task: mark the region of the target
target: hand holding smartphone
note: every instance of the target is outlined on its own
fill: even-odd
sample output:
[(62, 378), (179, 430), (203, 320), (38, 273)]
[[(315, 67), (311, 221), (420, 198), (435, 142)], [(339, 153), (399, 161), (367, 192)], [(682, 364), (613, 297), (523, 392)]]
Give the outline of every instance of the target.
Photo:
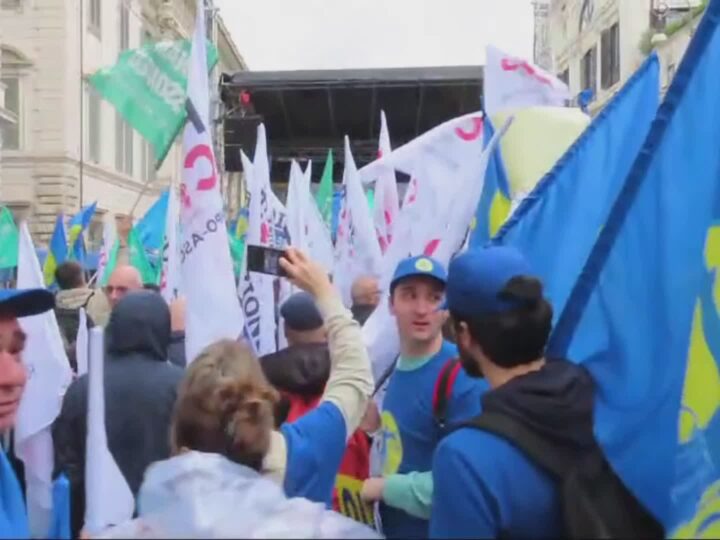
[(282, 277), (287, 277), (287, 272), (279, 265), (279, 259), (285, 255), (285, 250), (277, 249), (254, 245), (247, 245), (247, 266), (249, 271)]

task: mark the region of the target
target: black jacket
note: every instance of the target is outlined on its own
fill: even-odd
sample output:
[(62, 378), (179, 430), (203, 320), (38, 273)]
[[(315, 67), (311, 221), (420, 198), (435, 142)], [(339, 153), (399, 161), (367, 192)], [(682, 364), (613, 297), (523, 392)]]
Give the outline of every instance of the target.
[[(105, 332), (106, 359), (104, 368), (106, 423), (109, 449), (134, 494), (138, 492), (145, 470), (152, 462), (169, 458), (169, 427), (178, 385), (184, 371), (168, 362), (168, 347), (170, 340), (170, 314), (167, 305), (160, 295), (147, 291), (135, 291), (123, 298), (114, 309)], [(76, 534), (82, 524), (84, 510), (84, 478), (88, 379), (84, 374), (72, 383), (64, 398), (61, 412), (53, 427), (53, 434), (56, 459), (56, 472), (65, 471), (71, 482), (73, 530)]]
[(524, 424), (555, 444), (574, 453), (587, 451), (596, 445), (593, 429), (594, 381), (589, 373), (584, 368), (564, 360), (549, 360), (543, 368), (538, 371), (514, 378), (507, 383), (485, 394), (482, 399), (483, 411), (502, 413)]

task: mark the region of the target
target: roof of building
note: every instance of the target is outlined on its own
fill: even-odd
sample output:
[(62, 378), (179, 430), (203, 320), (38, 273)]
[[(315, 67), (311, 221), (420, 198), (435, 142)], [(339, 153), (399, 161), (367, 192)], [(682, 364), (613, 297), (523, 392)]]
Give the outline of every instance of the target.
[[(239, 153), (241, 149), (251, 157), (254, 151), (255, 130), (258, 123), (263, 121), (266, 127), (274, 180), (286, 179), (290, 161), (295, 158), (302, 163), (311, 158), (316, 164), (323, 161), (329, 148), (333, 148), (336, 158), (336, 177), (342, 173), (343, 135), (349, 135), (355, 160), (359, 167), (373, 160), (377, 153), (381, 109), (386, 112), (392, 144), (395, 148), (444, 121), (479, 109), (482, 86), (482, 66), (459, 66), (455, 67), (441, 67), (300, 71), (244, 71), (221, 77), (222, 98), (227, 110), (224, 125), (226, 169), (239, 170)], [(244, 93), (250, 102), (243, 104), (240, 96)], [(319, 177), (321, 167), (316, 165), (314, 177)]]

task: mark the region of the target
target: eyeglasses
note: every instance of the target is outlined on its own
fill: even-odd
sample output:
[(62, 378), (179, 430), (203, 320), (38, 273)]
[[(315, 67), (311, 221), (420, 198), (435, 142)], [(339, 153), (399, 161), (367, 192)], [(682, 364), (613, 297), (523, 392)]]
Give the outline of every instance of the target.
[(104, 287), (104, 292), (108, 295), (112, 295), (113, 293), (122, 294), (120, 295), (125, 294), (128, 292), (128, 288), (124, 286), (120, 286), (116, 287), (109, 285), (108, 285)]

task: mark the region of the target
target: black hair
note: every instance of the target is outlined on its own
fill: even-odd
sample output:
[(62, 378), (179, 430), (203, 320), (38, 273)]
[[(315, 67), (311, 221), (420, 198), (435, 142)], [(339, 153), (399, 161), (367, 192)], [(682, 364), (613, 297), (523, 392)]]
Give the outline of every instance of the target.
[(161, 292), (161, 290), (159, 286), (155, 284), (151, 283), (146, 283), (143, 285), (143, 289), (148, 290), (159, 293)]
[(500, 299), (516, 303), (517, 306), (503, 312), (470, 317), (450, 311), (457, 331), (461, 322), (466, 323), (472, 340), (481, 347), (484, 353), (493, 364), (503, 368), (510, 368), (535, 361), (543, 356), (552, 326), (553, 310), (551, 305), (543, 296), (542, 284), (538, 279), (530, 276), (516, 276), (510, 280), (498, 295)]
[(67, 261), (58, 266), (55, 271), (55, 279), (60, 289), (65, 290), (82, 287), (84, 284), (84, 274), (81, 265), (75, 261)]

